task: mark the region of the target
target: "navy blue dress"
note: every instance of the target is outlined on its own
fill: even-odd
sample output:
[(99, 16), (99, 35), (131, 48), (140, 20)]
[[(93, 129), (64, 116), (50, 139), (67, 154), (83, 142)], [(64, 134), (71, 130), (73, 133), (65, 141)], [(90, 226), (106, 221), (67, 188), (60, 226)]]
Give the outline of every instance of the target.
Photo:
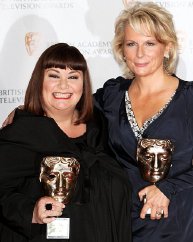
[(136, 160), (136, 152), (137, 140), (131, 128), (126, 114), (125, 105), (125, 93), (128, 89), (132, 81), (121, 77), (115, 79), (111, 79), (104, 84), (103, 88), (97, 90), (94, 95), (95, 99), (95, 105), (103, 112), (106, 117), (108, 122), (109, 142), (110, 147), (117, 159), (123, 166), (127, 172), (128, 178), (132, 186), (132, 212), (133, 242), (189, 242), (193, 241), (193, 171), (192, 167), (193, 149), (193, 82), (187, 82), (179, 79), (179, 85), (172, 100), (160, 116), (151, 123), (143, 133), (143, 137), (149, 138), (166, 139), (171, 139), (175, 146), (172, 158), (172, 166), (166, 179), (160, 181), (157, 185), (162, 192), (170, 199), (169, 212), (168, 218), (163, 218), (159, 220), (150, 220), (150, 217), (143, 220), (139, 217), (142, 206), (138, 196), (139, 191), (150, 184), (142, 179), (139, 172)]

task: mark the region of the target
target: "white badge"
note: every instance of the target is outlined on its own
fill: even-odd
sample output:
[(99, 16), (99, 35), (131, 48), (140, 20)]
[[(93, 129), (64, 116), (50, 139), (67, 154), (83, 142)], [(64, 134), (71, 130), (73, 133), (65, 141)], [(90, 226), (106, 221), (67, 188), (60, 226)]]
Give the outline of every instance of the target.
[(55, 220), (50, 223), (47, 224), (47, 239), (69, 239), (70, 231), (70, 218), (56, 218)]

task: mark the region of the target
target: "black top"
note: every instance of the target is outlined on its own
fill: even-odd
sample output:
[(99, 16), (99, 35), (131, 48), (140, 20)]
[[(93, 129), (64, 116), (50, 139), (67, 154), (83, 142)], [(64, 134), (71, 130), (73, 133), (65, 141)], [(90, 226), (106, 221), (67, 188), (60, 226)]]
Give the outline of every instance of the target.
[(142, 179), (137, 165), (136, 156), (137, 140), (134, 134), (127, 117), (125, 107), (125, 93), (128, 89), (132, 81), (119, 76), (117, 79), (111, 79), (104, 84), (104, 87), (98, 90), (95, 95), (96, 106), (101, 109), (108, 121), (109, 144), (116, 158), (124, 167), (128, 175), (128, 180), (131, 183), (133, 192), (132, 197), (133, 202), (132, 211), (133, 242), (170, 242), (174, 241), (179, 242), (188, 242), (193, 241), (193, 208), (192, 204), (193, 198), (193, 171), (192, 167), (193, 147), (193, 82), (186, 82), (179, 79), (179, 85), (172, 100), (160, 116), (151, 123), (143, 133), (143, 137), (150, 138), (165, 139), (169, 139), (173, 142), (175, 147), (172, 159), (172, 166), (167, 178), (157, 183), (157, 185), (164, 194), (170, 199), (169, 212), (169, 218), (153, 221), (148, 218), (144, 220), (140, 219), (139, 215), (141, 210), (142, 205), (139, 200), (138, 193), (141, 189), (150, 184)]
[(103, 121), (98, 113), (96, 118), (87, 125), (87, 132), (83, 136), (73, 139), (68, 137), (57, 125), (53, 119), (46, 117), (34, 115), (21, 110), (17, 110), (13, 123), (4, 128), (0, 132), (0, 164), (1, 168), (0, 185), (0, 196), (1, 214), (0, 241), (5, 242), (25, 242), (29, 241), (38, 242), (48, 241), (45, 234), (46, 225), (31, 224), (33, 210), (35, 203), (44, 194), (40, 181), (39, 183), (40, 164), (42, 157), (50, 155), (59, 155), (72, 156), (78, 159), (81, 165), (76, 190), (69, 206), (63, 210), (65, 215), (67, 212), (71, 219), (70, 236), (70, 242), (129, 242), (131, 237), (130, 227), (130, 200), (128, 182), (123, 171), (115, 160), (114, 160), (104, 152), (105, 146), (105, 133), (102, 127)]

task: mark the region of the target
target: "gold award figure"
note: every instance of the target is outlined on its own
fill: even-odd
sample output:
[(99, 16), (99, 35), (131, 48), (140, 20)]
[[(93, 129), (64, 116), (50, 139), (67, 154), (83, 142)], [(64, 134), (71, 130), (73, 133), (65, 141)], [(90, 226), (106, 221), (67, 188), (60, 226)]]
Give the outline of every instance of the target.
[[(152, 183), (153, 184), (165, 178), (168, 174), (169, 170), (171, 166), (171, 161), (172, 155), (174, 148), (174, 146), (170, 140), (154, 139), (143, 138), (139, 140), (137, 148), (137, 160), (141, 175), (144, 180)], [(148, 215), (151, 211), (149, 209), (147, 213)], [(144, 202), (146, 202), (146, 198), (144, 198)]]
[[(80, 169), (80, 164), (75, 158), (71, 157), (57, 157), (51, 156), (49, 157), (45, 157), (42, 162), (41, 165), (40, 181), (41, 181), (45, 190), (46, 195), (53, 197), (56, 200), (65, 204), (69, 203), (75, 188), (77, 179)], [(70, 218), (55, 218), (57, 219), (47, 225), (47, 239), (69, 239), (70, 223)]]
[(31, 57), (37, 50), (40, 43), (41, 36), (40, 33), (36, 32), (28, 32), (27, 34), (26, 32), (25, 39), (25, 44), (27, 52)]

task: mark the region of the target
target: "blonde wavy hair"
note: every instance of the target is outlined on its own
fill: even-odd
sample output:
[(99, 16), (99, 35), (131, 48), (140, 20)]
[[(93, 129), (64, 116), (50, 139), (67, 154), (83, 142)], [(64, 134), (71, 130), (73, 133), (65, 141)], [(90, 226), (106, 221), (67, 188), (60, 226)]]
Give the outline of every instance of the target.
[(122, 11), (118, 17), (115, 23), (115, 33), (114, 38), (112, 44), (113, 52), (116, 60), (122, 67), (124, 76), (128, 78), (133, 78), (134, 75), (125, 63), (123, 51), (124, 39), (124, 31), (126, 26), (131, 26), (135, 31), (146, 35), (149, 34), (155, 37), (157, 41), (158, 41), (166, 46), (166, 45), (170, 44), (171, 46), (170, 51), (169, 49), (168, 57), (164, 57), (164, 66), (165, 70), (168, 74), (172, 74), (175, 71), (178, 52), (178, 42), (176, 33), (173, 21), (173, 16), (164, 8), (152, 2), (135, 2), (128, 4), (128, 8)]

